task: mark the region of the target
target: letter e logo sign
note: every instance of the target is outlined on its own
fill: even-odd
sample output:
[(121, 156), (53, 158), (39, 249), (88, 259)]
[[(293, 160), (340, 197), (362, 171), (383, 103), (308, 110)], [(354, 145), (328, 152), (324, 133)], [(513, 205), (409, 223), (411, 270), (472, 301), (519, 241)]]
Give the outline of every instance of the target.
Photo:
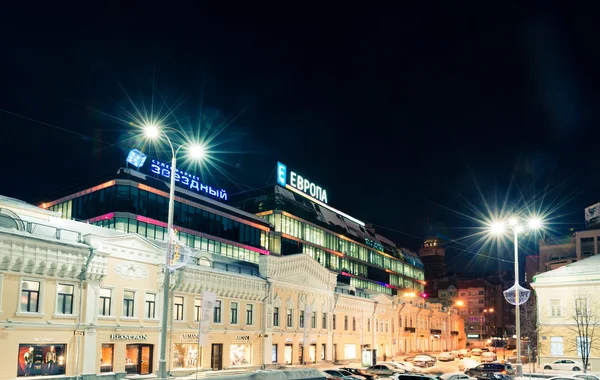
[(279, 162), (277, 164), (277, 183), (282, 186), (285, 187), (286, 185), (287, 169), (286, 165), (283, 164)]

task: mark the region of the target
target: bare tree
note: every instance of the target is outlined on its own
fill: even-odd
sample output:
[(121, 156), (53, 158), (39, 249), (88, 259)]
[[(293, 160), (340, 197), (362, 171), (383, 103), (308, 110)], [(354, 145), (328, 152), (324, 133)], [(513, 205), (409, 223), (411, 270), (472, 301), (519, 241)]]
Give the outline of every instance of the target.
[(569, 314), (569, 318), (574, 322), (567, 327), (571, 332), (569, 342), (570, 347), (576, 349), (578, 355), (581, 359), (583, 366), (582, 370), (586, 373), (589, 365), (589, 359), (592, 348), (597, 348), (599, 343), (596, 338), (596, 328), (600, 326), (600, 315), (598, 311), (599, 306), (593, 299), (589, 293), (580, 292), (574, 296), (574, 307)]

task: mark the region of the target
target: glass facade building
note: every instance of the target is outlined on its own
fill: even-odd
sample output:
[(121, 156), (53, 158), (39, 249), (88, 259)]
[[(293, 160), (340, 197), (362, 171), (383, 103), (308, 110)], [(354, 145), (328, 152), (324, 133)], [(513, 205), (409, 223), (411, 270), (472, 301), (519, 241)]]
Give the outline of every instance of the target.
[(371, 227), (360, 225), (329, 208), (323, 207), (307, 198), (276, 185), (251, 194), (246, 194), (245, 198), (233, 200), (235, 205), (246, 211), (255, 213), (269, 221), (274, 227), (270, 244), (272, 253), (284, 255), (299, 253), (306, 253), (329, 269), (338, 273), (338, 282), (360, 289), (368, 289), (387, 294), (394, 294), (408, 290), (422, 293), (424, 289), (424, 267), (417, 255), (406, 249), (396, 246), (393, 242), (378, 234)]
[[(150, 186), (145, 183), (145, 175), (135, 172), (121, 170), (119, 178), (105, 182), (99, 185), (42, 205), (44, 208), (61, 213), (63, 218), (85, 221), (100, 226), (138, 234), (157, 240), (165, 240), (167, 236), (168, 189), (160, 189), (161, 186)], [(235, 259), (252, 263), (258, 263), (259, 254), (268, 254), (268, 238), (271, 227), (267, 221), (218, 202), (177, 188), (174, 206), (174, 226), (178, 233), (178, 239), (188, 246)]]

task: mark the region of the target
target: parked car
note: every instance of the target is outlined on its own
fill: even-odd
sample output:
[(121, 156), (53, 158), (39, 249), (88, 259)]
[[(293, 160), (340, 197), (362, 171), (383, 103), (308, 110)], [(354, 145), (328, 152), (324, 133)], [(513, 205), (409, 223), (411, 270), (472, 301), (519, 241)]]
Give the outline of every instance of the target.
[(392, 380), (438, 380), (436, 377), (423, 374), (397, 374), (392, 376)]
[(489, 346), (487, 347), (490, 352), (494, 352), (498, 351), (495, 349), (497, 348), (493, 346)]
[(379, 378), (379, 376), (375, 374), (369, 372), (364, 369), (360, 368), (356, 368), (344, 367), (340, 369), (350, 372), (351, 374), (361, 376), (367, 380), (374, 380)]
[(387, 363), (380, 363), (365, 369), (369, 372), (380, 376), (391, 376), (398, 373), (405, 373), (405, 371), (399, 368)]
[(477, 377), (478, 380), (512, 380), (512, 377), (506, 374), (498, 373), (484, 373)]
[(437, 358), (440, 361), (445, 361), (445, 362), (449, 361), (453, 361), (455, 358), (454, 354), (451, 352), (443, 352), (439, 354)]
[(581, 371), (584, 367), (582, 362), (569, 359), (561, 359), (551, 362), (542, 364), (542, 368), (546, 370), (562, 370), (577, 371)]
[(476, 348), (471, 350), (471, 356), (481, 356), (482, 352), (482, 350), (478, 348)]
[[(506, 359), (506, 361), (513, 364), (516, 363), (517, 359), (516, 361), (517, 357), (516, 354), (512, 356), (511, 356)], [(523, 355), (521, 355), (521, 363), (524, 364), (530, 363), (529, 362), (529, 360), (527, 356)]]
[(489, 363), (493, 362), (497, 360), (497, 356), (496, 353), (492, 352), (483, 352), (481, 356), (481, 363)]
[(325, 379), (332, 380), (342, 380), (342, 378), (331, 375), (328, 373), (324, 371), (319, 371)]
[(571, 377), (573, 377), (580, 380), (600, 380), (600, 377), (587, 373), (585, 374), (578, 374)]
[(498, 373), (510, 375), (514, 375), (515, 371), (511, 364), (491, 363), (487, 363), (485, 364), (481, 364), (473, 368), (466, 370), (465, 373), (470, 376), (479, 378), (482, 374), (487, 373)]
[(432, 367), (435, 365), (436, 359), (433, 357), (429, 355), (416, 355), (413, 361), (413, 364), (420, 367)]
[(488, 352), (490, 351), (488, 347), (484, 347), (480, 348), (481, 352)]
[(388, 364), (406, 372), (418, 372), (418, 370), (412, 363), (404, 361), (399, 361), (397, 362), (383, 362), (384, 364)]
[(459, 361), (458, 367), (459, 371), (465, 371), (476, 367), (480, 364), (479, 363), (473, 359), (469, 358), (464, 358)]
[(347, 371), (340, 369), (330, 369), (322, 371), (333, 376), (339, 378), (343, 380), (365, 380), (365, 377), (353, 375), (353, 374)]
[(570, 376), (567, 375), (563, 376), (559, 376), (551, 377), (547, 380), (573, 380), (580, 379), (574, 376)]
[(440, 380), (476, 380), (476, 378), (471, 377), (467, 375), (462, 372), (453, 372), (449, 373), (446, 373), (440, 376), (439, 377)]
[(450, 351), (454, 356), (456, 358), (462, 359), (464, 356), (461, 354), (459, 350), (454, 350)]
[(460, 355), (462, 355), (462, 357), (467, 357), (467, 358), (471, 356), (470, 351), (467, 349), (460, 349), (459, 352)]

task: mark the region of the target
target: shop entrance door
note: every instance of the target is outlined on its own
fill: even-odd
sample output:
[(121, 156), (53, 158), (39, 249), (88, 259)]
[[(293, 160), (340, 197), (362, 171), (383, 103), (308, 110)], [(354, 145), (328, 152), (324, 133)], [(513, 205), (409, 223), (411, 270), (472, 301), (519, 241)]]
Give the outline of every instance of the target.
[(222, 370), (222, 364), (223, 344), (212, 344), (211, 355), (211, 366), (212, 370)]
[(293, 348), (292, 344), (285, 344), (284, 351), (284, 358), (285, 364), (291, 365), (292, 364), (293, 352)]
[(152, 373), (153, 355), (153, 345), (143, 344), (128, 344), (126, 347), (126, 372), (129, 374), (134, 374), (147, 375)]
[(337, 361), (337, 344), (333, 344), (333, 362), (336, 363)]

